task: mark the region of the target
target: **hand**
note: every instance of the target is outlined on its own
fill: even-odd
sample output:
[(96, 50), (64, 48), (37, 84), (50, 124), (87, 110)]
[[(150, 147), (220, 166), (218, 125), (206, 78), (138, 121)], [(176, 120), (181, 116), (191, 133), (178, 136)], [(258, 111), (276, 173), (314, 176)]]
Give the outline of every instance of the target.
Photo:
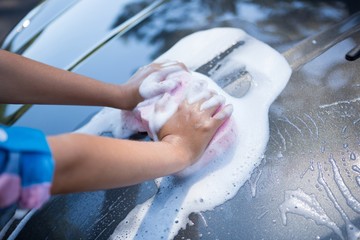
[[(180, 104), (177, 111), (175, 112), (163, 126), (158, 133), (159, 141), (167, 142), (174, 145), (183, 157), (188, 160), (188, 166), (197, 161), (201, 156), (210, 142), (219, 127), (231, 116), (233, 109), (232, 105), (228, 105), (224, 106), (225, 98), (213, 92), (209, 91), (207, 92), (201, 92), (202, 98), (189, 103), (187, 99)], [(162, 110), (166, 111), (170, 110), (168, 106), (170, 106), (168, 97), (164, 97), (166, 101), (159, 101), (156, 107), (157, 111), (161, 113)]]
[(188, 71), (187, 67), (182, 63), (175, 61), (169, 61), (167, 62), (157, 63), (153, 63), (146, 66), (140, 68), (130, 79), (130, 80), (123, 86), (127, 88), (126, 94), (128, 94), (128, 99), (129, 101), (126, 108), (128, 110), (132, 110), (137, 104), (145, 99), (148, 99), (172, 90), (177, 87), (177, 82), (172, 80), (173, 81), (165, 81), (165, 80), (169, 74), (179, 71)]

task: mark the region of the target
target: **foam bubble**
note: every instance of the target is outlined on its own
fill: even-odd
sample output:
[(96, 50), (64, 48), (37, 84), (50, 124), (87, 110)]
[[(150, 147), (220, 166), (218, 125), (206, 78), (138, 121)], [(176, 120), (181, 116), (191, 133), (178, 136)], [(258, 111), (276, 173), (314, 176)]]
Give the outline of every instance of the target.
[[(217, 133), (201, 159), (197, 163), (174, 176), (168, 176), (157, 180), (159, 191), (150, 199), (134, 208), (123, 221), (119, 224), (110, 238), (115, 239), (171, 239), (175, 237), (180, 229), (191, 223), (188, 217), (191, 213), (198, 213), (213, 209), (234, 197), (240, 188), (250, 177), (252, 172), (260, 163), (269, 138), (268, 115), (269, 106), (275, 99), (285, 86), (291, 74), (291, 70), (288, 64), (280, 54), (267, 45), (251, 37), (241, 30), (232, 28), (217, 28), (193, 34), (183, 39), (156, 61), (175, 60), (183, 62), (193, 71), (238, 41), (245, 41), (242, 45), (231, 54), (222, 69), (222, 74), (243, 65), (252, 77), (250, 86), (245, 96), (238, 98), (233, 97), (225, 92), (209, 78), (197, 73), (192, 73), (192, 78), (206, 83), (207, 87), (226, 97), (226, 103), (233, 104), (233, 114)], [(92, 129), (97, 129), (97, 124), (104, 121), (92, 122), (86, 129), (87, 133), (92, 133)], [(151, 121), (151, 111), (142, 110), (142, 117)], [(160, 99), (155, 99), (151, 104), (138, 106), (149, 107)], [(126, 136), (119, 131), (116, 137)], [(120, 125), (126, 125), (126, 122), (119, 122)], [(130, 122), (136, 120), (128, 118)], [(109, 125), (103, 127), (109, 129)]]

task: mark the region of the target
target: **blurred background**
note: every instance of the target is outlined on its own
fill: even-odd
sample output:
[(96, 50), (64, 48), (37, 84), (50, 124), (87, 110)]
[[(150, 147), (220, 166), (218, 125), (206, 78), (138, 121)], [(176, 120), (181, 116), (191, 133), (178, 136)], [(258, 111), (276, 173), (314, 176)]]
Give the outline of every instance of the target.
[(39, 3), (42, 2), (39, 0), (1, 0), (0, 3), (0, 42), (4, 42), (3, 41), (5, 37), (12, 29), (27, 13)]

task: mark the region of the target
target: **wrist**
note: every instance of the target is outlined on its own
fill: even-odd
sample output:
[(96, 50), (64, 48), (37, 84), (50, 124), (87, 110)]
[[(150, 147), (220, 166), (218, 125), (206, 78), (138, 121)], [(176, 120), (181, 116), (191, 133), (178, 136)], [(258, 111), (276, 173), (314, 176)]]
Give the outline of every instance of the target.
[(181, 169), (179, 171), (184, 169), (192, 164), (197, 160), (192, 151), (190, 147), (188, 147), (181, 137), (172, 135), (169, 135), (162, 138), (161, 141), (168, 144), (173, 148), (172, 153), (173, 151), (173, 155), (181, 165)]
[(113, 91), (112, 92), (113, 97), (111, 98), (111, 102), (110, 106), (116, 108), (126, 110), (133, 110), (139, 102), (141, 102), (143, 99), (140, 94), (137, 87), (132, 84), (126, 83), (128, 84), (118, 85), (113, 85), (111, 86)]

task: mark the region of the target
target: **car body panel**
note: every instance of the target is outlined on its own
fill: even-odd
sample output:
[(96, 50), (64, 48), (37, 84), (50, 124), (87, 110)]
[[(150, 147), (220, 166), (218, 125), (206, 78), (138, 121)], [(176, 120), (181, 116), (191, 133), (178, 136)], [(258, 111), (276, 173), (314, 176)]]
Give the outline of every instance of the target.
[[(240, 190), (234, 198), (214, 210), (189, 216), (194, 224), (181, 231), (175, 239), (342, 239), (333, 229), (325, 224), (316, 224), (316, 213), (303, 211), (298, 213), (292, 208), (286, 215), (279, 211), (290, 205), (291, 199), (311, 209), (312, 205), (301, 199), (314, 196), (326, 214), (340, 230), (345, 238), (351, 236), (347, 229), (350, 223), (360, 229), (360, 218), (353, 203), (346, 202), (352, 195), (355, 205), (360, 201), (360, 150), (359, 146), (360, 108), (359, 101), (360, 75), (359, 60), (347, 61), (344, 55), (360, 43), (360, 33), (354, 33), (348, 38), (338, 43), (293, 73), (288, 85), (272, 105), (269, 112), (270, 138), (262, 163), (254, 172), (251, 178)], [(267, 43), (280, 52), (285, 52), (305, 38), (313, 36), (350, 16), (350, 5), (339, 1), (327, 2), (299, 1), (295, 3), (284, 1), (247, 1), (226, 1), (222, 4), (218, 1), (170, 1), (135, 28), (123, 35), (110, 41), (76, 68), (76, 72), (108, 82), (125, 82), (136, 68), (148, 63), (173, 45), (176, 41), (193, 32), (218, 26), (242, 28), (251, 35)], [(135, 186), (111, 190), (56, 196), (40, 210), (36, 212), (18, 235), (17, 239), (80, 239), (107, 239), (130, 210), (156, 193), (156, 185), (150, 181)], [(104, 20), (103, 27), (94, 28), (101, 19), (94, 19), (90, 14), (83, 23), (74, 11), (79, 6), (74, 5), (45, 28), (42, 32), (50, 34), (46, 40), (35, 40), (33, 50), (25, 50), (23, 55), (63, 68), (83, 51), (79, 43), (91, 42), (92, 36), (106, 34), (110, 29), (111, 17), (115, 24), (144, 8), (150, 1), (137, 1), (124, 6), (125, 12), (108, 11), (114, 15)], [(50, 135), (74, 130), (100, 108), (86, 107), (53, 106), (34, 106), (15, 124), (39, 128)], [(96, 13), (107, 10), (102, 1), (87, 3), (80, 1), (84, 5), (78, 11), (96, 7)], [(65, 34), (67, 43), (63, 45), (60, 37)], [(121, 1), (111, 1), (120, 9)], [(75, 38), (78, 43), (66, 48)], [(88, 31), (97, 31), (94, 35)], [(345, 216), (339, 209), (344, 209)]]

